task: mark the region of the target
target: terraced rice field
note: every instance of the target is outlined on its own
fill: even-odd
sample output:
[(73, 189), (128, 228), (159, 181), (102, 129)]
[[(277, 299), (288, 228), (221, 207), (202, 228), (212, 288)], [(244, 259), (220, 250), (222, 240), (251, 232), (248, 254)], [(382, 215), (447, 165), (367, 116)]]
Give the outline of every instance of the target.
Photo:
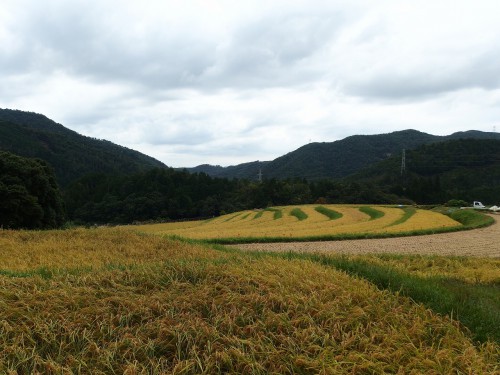
[(176, 235), (193, 239), (202, 239), (275, 238), (290, 239), (340, 235), (397, 233), (427, 230), (438, 230), (444, 228), (460, 227), (461, 224), (442, 214), (425, 210), (408, 208), (377, 206), (333, 205), (320, 206), (316, 205), (305, 205), (301, 206), (290, 206), (269, 208), (264, 210), (250, 210), (230, 214), (204, 221), (142, 225), (135, 228), (141, 232), (168, 235)]

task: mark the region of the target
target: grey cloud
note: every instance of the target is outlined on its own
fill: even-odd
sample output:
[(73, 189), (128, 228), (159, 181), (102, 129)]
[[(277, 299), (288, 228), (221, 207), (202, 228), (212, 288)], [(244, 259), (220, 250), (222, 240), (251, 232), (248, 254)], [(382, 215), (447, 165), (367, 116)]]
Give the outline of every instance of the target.
[(189, 146), (208, 143), (215, 138), (213, 134), (208, 128), (197, 128), (197, 127), (189, 129), (176, 127), (171, 125), (165, 125), (163, 128), (159, 127), (150, 128), (142, 137), (142, 141), (152, 145), (163, 145), (167, 146), (176, 145), (187, 145)]
[[(54, 72), (61, 71), (82, 76), (100, 83), (117, 81), (134, 83), (151, 87), (172, 88), (191, 85), (196, 82), (206, 69), (214, 63), (212, 58), (216, 45), (216, 41), (208, 41), (193, 34), (185, 34), (171, 35), (162, 29), (162, 25), (152, 25), (144, 35), (129, 29), (125, 18), (119, 25), (112, 25), (106, 20), (113, 17), (100, 7), (86, 7), (84, 3), (77, 5), (68, 3), (59, 5), (58, 11), (36, 7), (26, 14), (22, 23), (11, 32), (17, 39), (18, 48), (3, 56), (0, 60), (3, 69), (12, 72), (24, 73), (28, 70), (48, 75)], [(117, 30), (118, 26), (124, 30)]]
[(370, 77), (365, 77), (360, 73), (362, 79), (353, 79), (345, 83), (344, 88), (348, 94), (364, 97), (392, 100), (417, 100), (459, 90), (478, 88), (488, 90), (500, 89), (500, 64), (496, 63), (500, 60), (500, 45), (498, 49), (468, 57), (468, 62), (452, 64), (448, 59), (445, 64), (434, 65), (429, 63), (422, 67), (408, 71), (400, 71), (399, 67), (386, 66), (371, 73)]
[[(248, 14), (229, 6), (202, 18), (194, 15), (195, 6), (182, 2), (153, 1), (143, 4), (136, 1), (99, 0), (2, 0), (10, 5), (11, 20), (0, 18), (0, 100), (11, 107), (39, 111), (78, 131), (133, 147), (146, 147), (162, 155), (180, 155), (183, 159), (238, 160), (270, 159), (292, 150), (292, 145), (306, 143), (309, 137), (314, 141), (330, 141), (356, 133), (373, 133), (400, 126), (422, 128), (426, 122), (441, 121), (453, 124), (473, 120), (475, 124), (490, 122), (499, 116), (485, 104), (498, 101), (492, 90), (500, 87), (500, 48), (493, 36), (499, 28), (490, 20), (485, 27), (481, 16), (471, 20), (471, 29), (455, 34), (470, 37), (467, 41), (435, 37), (431, 27), (423, 38), (418, 30), (392, 20), (400, 16), (396, 11), (386, 12), (397, 0), (379, 5), (364, 0), (348, 2), (304, 1), (249, 2)], [(475, 87), (484, 89), (471, 105), (475, 93), (463, 92), (447, 96), (441, 94)], [(172, 5), (184, 9), (180, 12), (171, 11), (180, 18), (157, 16), (153, 11), (166, 12)], [(447, 14), (428, 14), (434, 16), (430, 26), (440, 26)], [(446, 100), (465, 113), (459, 118), (449, 110)], [(141, 10), (136, 18), (134, 7)], [(450, 30), (457, 25), (449, 22)]]
[(21, 73), (29, 70), (48, 75), (61, 70), (99, 83), (114, 82), (126, 82), (149, 88), (166, 90), (187, 87), (195, 87), (202, 90), (236, 87), (263, 87), (294, 84), (307, 81), (323, 74), (301, 63), (311, 57), (328, 42), (343, 23), (338, 13), (322, 14), (311, 11), (307, 14), (289, 13), (284, 8), (281, 15), (266, 16), (242, 26), (232, 36), (225, 36), (223, 40), (211, 39), (200, 34), (200, 28), (187, 29), (170, 32), (167, 25), (150, 25), (140, 32), (134, 30), (133, 25), (128, 25), (126, 18), (113, 25), (113, 15), (103, 6), (86, 7), (85, 2), (79, 4), (56, 2), (56, 6), (36, 7), (26, 14), (21, 24), (13, 31), (18, 38), (19, 49), (1, 59), (2, 68)]
[(342, 16), (336, 13), (328, 14), (285, 14), (279, 16), (267, 17), (246, 25), (236, 32), (226, 47), (219, 54), (216, 66), (212, 67), (213, 76), (208, 76), (207, 80), (212, 84), (234, 85), (247, 88), (260, 87), (292, 86), (320, 78), (325, 72), (310, 67), (307, 61), (314, 58), (316, 53), (329, 44), (343, 25)]

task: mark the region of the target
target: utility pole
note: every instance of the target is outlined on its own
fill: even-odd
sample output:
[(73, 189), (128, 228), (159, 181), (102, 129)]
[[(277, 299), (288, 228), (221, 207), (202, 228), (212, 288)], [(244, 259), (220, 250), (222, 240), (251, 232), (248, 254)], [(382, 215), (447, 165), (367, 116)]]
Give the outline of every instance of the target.
[(402, 152), (401, 169), (401, 176), (403, 176), (403, 175), (406, 171), (406, 162), (405, 153), (405, 149), (403, 149)]

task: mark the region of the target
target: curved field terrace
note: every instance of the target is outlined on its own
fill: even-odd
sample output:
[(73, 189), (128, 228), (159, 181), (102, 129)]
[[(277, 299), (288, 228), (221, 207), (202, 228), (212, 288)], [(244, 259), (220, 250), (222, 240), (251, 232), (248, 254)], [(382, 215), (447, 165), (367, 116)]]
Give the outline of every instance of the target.
[(415, 233), (429, 233), (447, 230), (459, 229), (462, 225), (458, 222), (445, 215), (435, 212), (408, 207), (404, 207), (345, 205), (302, 205), (296, 206), (273, 207), (261, 210), (249, 210), (230, 214), (203, 221), (198, 221), (144, 225), (140, 225), (135, 228), (142, 232), (166, 235), (175, 235), (192, 239), (213, 240), (225, 243), (238, 242), (266, 242), (272, 240), (319, 240), (370, 237), (378, 237), (404, 235)]

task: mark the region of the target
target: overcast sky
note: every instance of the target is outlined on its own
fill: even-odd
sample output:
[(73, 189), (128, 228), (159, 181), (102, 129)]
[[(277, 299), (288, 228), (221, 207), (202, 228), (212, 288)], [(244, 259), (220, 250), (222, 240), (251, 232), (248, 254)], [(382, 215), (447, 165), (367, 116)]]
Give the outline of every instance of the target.
[(285, 1), (93, 0), (0, 0), (0, 107), (38, 112), (82, 134), (110, 141), (146, 153), (173, 167), (189, 167), (204, 163), (230, 165), (256, 160), (271, 160), (310, 142), (330, 142), (356, 134), (377, 134), (412, 128), (432, 134), (443, 135), (463, 130), (500, 131), (500, 2), (496, 0), (407, 0)]

